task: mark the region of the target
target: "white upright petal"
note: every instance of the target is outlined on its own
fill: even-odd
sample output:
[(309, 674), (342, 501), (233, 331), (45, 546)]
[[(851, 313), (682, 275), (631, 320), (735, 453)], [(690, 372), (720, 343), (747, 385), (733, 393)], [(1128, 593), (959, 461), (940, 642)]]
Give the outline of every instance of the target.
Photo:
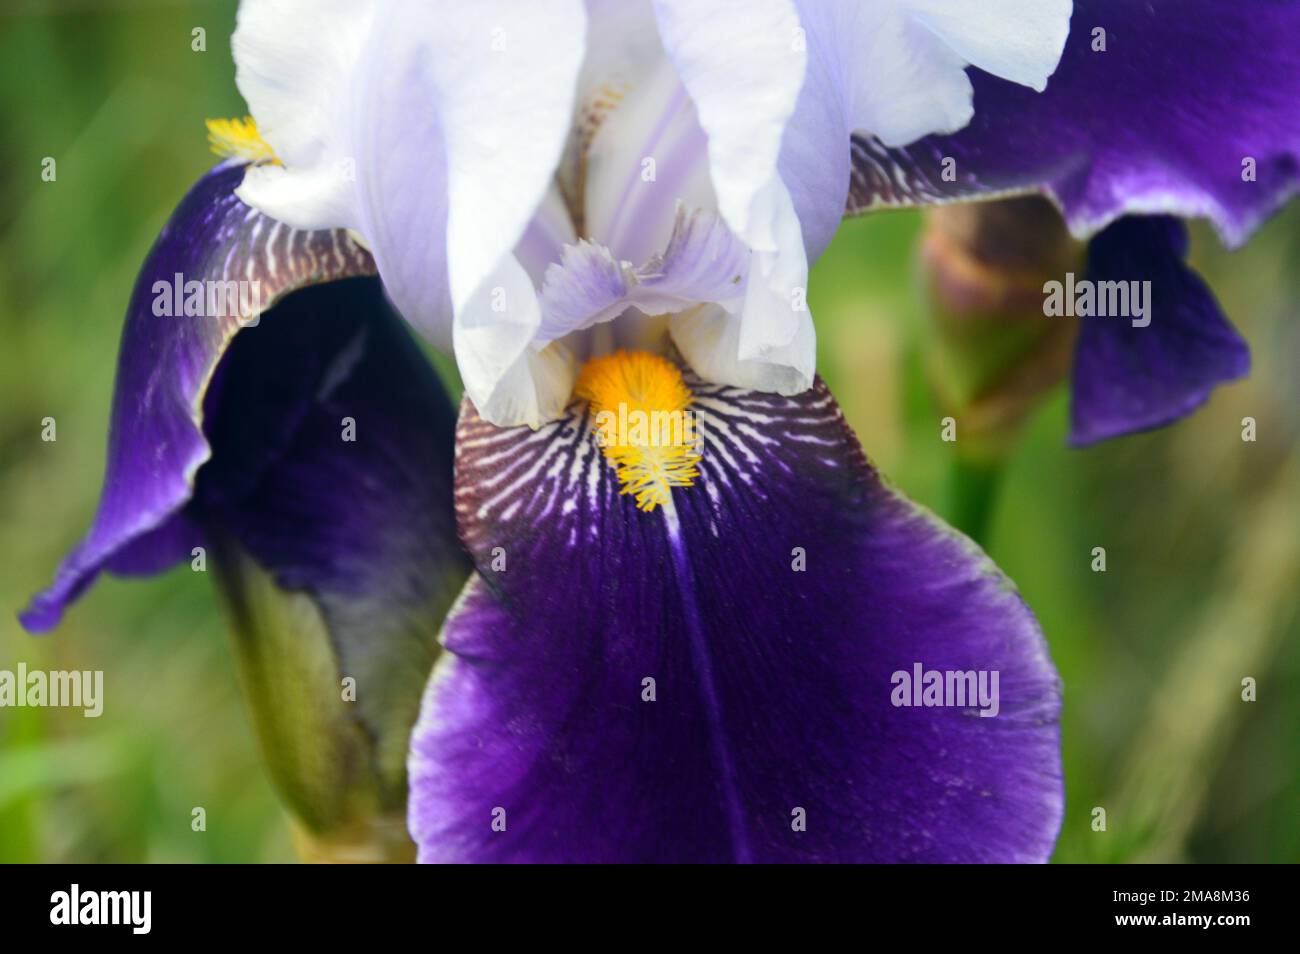
[[(585, 13), (581, 0), (476, 0), (471, 4), (450, 0), (420, 0), (420, 32), (434, 40), (412, 53), (429, 58), (448, 159), (449, 218), (447, 243), (452, 301), (456, 309), (465, 304), (500, 258), (518, 242), (548, 188), (571, 124), (576, 82), (585, 43)], [(393, 45), (400, 41), (400, 26), (393, 24)], [(386, 66), (380, 60), (375, 67), (382, 74)]]
[(578, 85), (579, 100), (583, 105), (605, 92), (619, 93), (639, 85), (642, 78), (655, 69), (663, 57), (663, 50), (657, 32), (651, 0), (586, 0), (588, 19), (588, 43)]
[(716, 305), (703, 305), (695, 309), (671, 315), (670, 322), (672, 338), (691, 368), (706, 380), (757, 390), (790, 395), (801, 393), (813, 385), (815, 376), (815, 331), (810, 313), (805, 310), (798, 315), (796, 334), (787, 345), (771, 350), (762, 358), (743, 358), (740, 351), (741, 319)]
[(558, 187), (553, 183), (514, 250), (515, 256), (528, 272), (535, 286), (540, 288), (548, 267), (562, 256), (564, 248), (578, 240), (570, 214)]
[(374, 252), (384, 282), (399, 309), (437, 345), (452, 346), (451, 313), (467, 308), (521, 237), (546, 193), (570, 127), (576, 81), (583, 54), (586, 18), (581, 0), (475, 0), (361, 0), (300, 3), (244, 0), (235, 45), (240, 87), (285, 168), (263, 167), (250, 173), (241, 197), (295, 225), (354, 227)]
[(711, 177), (723, 219), (754, 252), (738, 334), (740, 360), (754, 360), (790, 347), (801, 324), (786, 302), (803, 295), (807, 280), (807, 261), (797, 212), (777, 167), (787, 121), (794, 110), (806, 69), (806, 46), (793, 0), (720, 0), (706, 4), (690, 0), (654, 0), (663, 43), (697, 109), (700, 123), (707, 136)]
[(559, 342), (540, 350), (534, 343), (540, 322), (539, 300), (529, 275), (514, 255), (508, 254), (501, 259), (468, 303), (456, 313), (454, 324), (454, 353), (463, 382), (481, 417), (502, 427), (523, 424), (535, 427), (558, 416), (567, 404), (576, 372), (575, 364)]
[(932, 31), (967, 63), (994, 75), (1041, 92), (1058, 65), (1068, 33), (1073, 0), (982, 0), (978, 2), (960, 2), (956, 0), (903, 0), (902, 7), (910, 9), (912, 17)]
[[(716, 209), (717, 202), (710, 178), (706, 136), (700, 126), (695, 109), (674, 68), (659, 47), (659, 53), (623, 90), (617, 105), (602, 116), (585, 154), (584, 206), (586, 217), (584, 236), (609, 247), (621, 259), (640, 262), (663, 249), (675, 226), (678, 203), (691, 208)], [(651, 38), (659, 45), (652, 26)]]
[(664, 46), (698, 111), (699, 121), (707, 135), (711, 175), (723, 219), (756, 251), (775, 251), (777, 220), (781, 212), (773, 196), (774, 183), (779, 184), (776, 166), (786, 122), (792, 112), (804, 77), (806, 53), (793, 0), (655, 0), (655, 10)]
[(890, 146), (904, 145), (928, 134), (954, 132), (967, 124), (972, 116), (972, 86), (965, 69), (971, 64), (1001, 78), (1042, 90), (1058, 64), (1069, 29), (1071, 0), (797, 0), (808, 47), (807, 78), (786, 131), (779, 167), (797, 208), (810, 258), (814, 258), (825, 248), (843, 214), (849, 179), (849, 137), (856, 132), (874, 135)]
[(378, 8), (376, 0), (242, 0), (232, 41), (237, 84), (264, 137), (284, 165), (250, 168), (239, 197), (264, 212), (300, 230), (358, 225), (353, 186), (343, 171), (345, 160), (353, 154), (350, 104), (357, 79), (357, 69)]
[(775, 211), (772, 229), (775, 251), (756, 250), (751, 259), (739, 336), (739, 358), (743, 360), (780, 361), (779, 355), (786, 354), (803, 326), (807, 311), (808, 258), (804, 247), (802, 231), (789, 193), (781, 180), (773, 178), (771, 202)]
[(387, 290), (398, 310), (433, 344), (448, 353), (452, 347), (451, 321), (452, 307), (448, 267), (450, 187), (443, 117), (433, 100), (434, 80), (418, 51), (393, 51), (386, 70), (379, 65), (393, 22), (376, 25), (374, 42), (367, 48), (354, 96), (357, 100), (354, 114), (349, 116), (355, 172), (356, 228), (371, 249)]
[(964, 68), (970, 64), (1012, 81), (1041, 90), (1058, 63), (1067, 36), (1072, 0), (880, 0), (871, 4), (846, 0), (800, 0), (800, 11), (806, 28), (821, 47), (810, 49), (809, 56), (830, 58), (838, 68), (829, 78), (842, 84), (840, 89), (822, 91), (822, 95), (842, 98), (850, 129), (872, 133), (889, 145), (902, 145), (928, 134), (954, 131), (966, 125), (972, 114), (972, 88)]

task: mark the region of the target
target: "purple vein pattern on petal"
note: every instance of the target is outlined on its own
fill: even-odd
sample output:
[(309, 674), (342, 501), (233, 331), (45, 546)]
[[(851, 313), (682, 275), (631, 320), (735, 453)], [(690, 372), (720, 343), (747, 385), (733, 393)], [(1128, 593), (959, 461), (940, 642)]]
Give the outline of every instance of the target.
[[(196, 472), (211, 453), (202, 431), (200, 409), (205, 389), (224, 350), (241, 326), (288, 292), (302, 286), (375, 271), (371, 257), (342, 232), (304, 232), (293, 230), (244, 206), (233, 194), (245, 174), (242, 164), (225, 163), (206, 174), (184, 198), (158, 238), (138, 278), (129, 305), (120, 347), (103, 488), (91, 530), (61, 564), (51, 586), (33, 599), (20, 618), (26, 628), (37, 633), (55, 627), (68, 603), (77, 598), (107, 565), (127, 571), (155, 571), (190, 552), (177, 543), (188, 535), (168, 525), (190, 498)], [(258, 281), (259, 297), (247, 308), (223, 309), (216, 317), (154, 315), (155, 282), (166, 282), (169, 290), (179, 273), (185, 281)]]
[[(591, 439), (585, 408), (539, 430), (494, 428), (463, 404), (457, 451), (457, 510), (463, 540), (479, 567), (443, 628), (444, 655), (429, 685), (412, 743), (410, 825), (424, 861), (1043, 861), (1051, 853), (1063, 807), (1058, 735), (1059, 685), (1038, 626), (1010, 583), (977, 548), (880, 482), (823, 385), (791, 398), (692, 382), (703, 457), (697, 486), (673, 492), (673, 508), (638, 513)], [(1000, 671), (1000, 713), (988, 719), (968, 708), (904, 708), (891, 705), (892, 673), (925, 669)], [(794, 570), (796, 547), (806, 554), (806, 571)], [(801, 808), (807, 830), (793, 830)]]
[(716, 303), (735, 310), (743, 299), (751, 252), (715, 213), (700, 210), (688, 211), (679, 205), (673, 232), (666, 249), (639, 267), (615, 259), (608, 248), (585, 241), (565, 247), (560, 263), (548, 267), (541, 297), (542, 315), (539, 341), (549, 341), (597, 323), (612, 320), (632, 306), (649, 315), (675, 313), (702, 303)]
[(1186, 416), (1206, 402), (1216, 385), (1248, 375), (1250, 364), (1249, 348), (1222, 313), (1212, 292), (1184, 261), (1188, 245), (1186, 227), (1169, 217), (1129, 217), (1112, 224), (1090, 242), (1087, 278), (1094, 283), (1150, 281), (1147, 303), (1149, 324), (1135, 327), (1129, 317), (1084, 317), (1073, 319), (1082, 323), (1072, 370), (1071, 445), (1080, 446), (1129, 433), (1160, 427)]
[[(1056, 197), (1075, 235), (1089, 236), (1125, 213), (1158, 213), (1211, 219), (1228, 245), (1236, 246), (1296, 191), (1300, 173), (1300, 3), (1295, 0), (1076, 0), (1070, 34), (1061, 63), (1042, 94), (971, 69), (976, 117), (956, 135), (927, 137), (905, 148), (888, 149), (871, 137), (854, 136), (850, 215), (880, 206), (913, 205), (1042, 189)], [(954, 182), (943, 179), (944, 159), (953, 159)], [(1096, 30), (1104, 30), (1105, 51), (1094, 50)]]

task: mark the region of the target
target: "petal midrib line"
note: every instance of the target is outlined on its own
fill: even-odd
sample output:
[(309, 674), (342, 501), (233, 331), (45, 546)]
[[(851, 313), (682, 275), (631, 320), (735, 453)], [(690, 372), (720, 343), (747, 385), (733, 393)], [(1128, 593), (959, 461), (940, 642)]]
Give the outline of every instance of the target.
[(670, 494), (668, 501), (662, 507), (674, 575), (678, 586), (691, 656), (696, 668), (700, 700), (707, 722), (710, 745), (719, 771), (721, 794), (727, 819), (730, 838), (736, 862), (748, 864), (754, 861), (738, 787), (737, 773), (723, 725), (722, 708), (714, 678), (713, 665), (696, 595), (694, 574), (688, 560), (674, 503)]

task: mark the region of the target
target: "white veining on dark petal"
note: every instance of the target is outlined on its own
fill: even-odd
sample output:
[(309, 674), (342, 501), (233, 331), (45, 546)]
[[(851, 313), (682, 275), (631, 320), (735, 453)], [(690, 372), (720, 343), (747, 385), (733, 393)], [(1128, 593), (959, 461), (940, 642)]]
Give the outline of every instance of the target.
[[(577, 526), (583, 516), (579, 506), (585, 505), (588, 513), (598, 505), (602, 473), (598, 468), (605, 466), (589, 433), (589, 420), (584, 406), (574, 404), (564, 418), (533, 431), (526, 427), (500, 428), (480, 420), (466, 400), (458, 427), (455, 456), (458, 477), (455, 495), (457, 517), (466, 546), (477, 559), (485, 559), (496, 542), (488, 538), (487, 527), (523, 519), (534, 525), (550, 520), (571, 545), (577, 544)], [(599, 531), (592, 523), (593, 537)]]
[(292, 228), (249, 208), (242, 217), (231, 217), (222, 227), (218, 246), (210, 256), (204, 278), (222, 281), (240, 280), (258, 283), (259, 299), (248, 314), (219, 316), (226, 320), (235, 319), (244, 324), (269, 308), (283, 295), (309, 285), (351, 277), (376, 275), (377, 271), (373, 258), (343, 231), (305, 231)]
[[(564, 418), (533, 431), (525, 427), (499, 428), (481, 421), (467, 400), (458, 426), (456, 504), (462, 535), (473, 556), (485, 561), (500, 537), (514, 535), (509, 524), (520, 522), (537, 529), (547, 521), (557, 522), (546, 530), (575, 546), (580, 540), (579, 523), (586, 523), (589, 541), (600, 538), (600, 521), (586, 519), (620, 491), (611, 465), (606, 462), (591, 434), (591, 420), (584, 405), (575, 401)], [(764, 472), (790, 472), (789, 453), (806, 456), (809, 448), (842, 444), (845, 426), (838, 408), (819, 383), (820, 394), (812, 401), (706, 383), (688, 373), (686, 379), (696, 398), (691, 406), (700, 438), (700, 476), (694, 487), (674, 489), (675, 499), (694, 494), (705, 494), (716, 514), (727, 500), (734, 504), (737, 491), (766, 500)], [(831, 469), (838, 464), (820, 457), (814, 458)], [(789, 442), (778, 441), (774, 434), (781, 433)]]
[(1031, 189), (994, 189), (981, 182), (967, 169), (958, 169), (955, 181), (947, 182), (942, 178), (944, 156), (937, 146), (924, 140), (911, 146), (895, 148), (887, 147), (877, 137), (854, 135), (851, 139), (851, 167), (850, 188), (846, 206), (846, 215), (856, 215), (876, 209), (938, 205), (971, 198), (994, 199), (1029, 193)]
[[(690, 383), (697, 396), (693, 406), (702, 440), (700, 483), (705, 487), (716, 513), (723, 502), (719, 489), (732, 489), (743, 485), (746, 494), (765, 499), (765, 472), (789, 472), (793, 464), (786, 458), (792, 452), (804, 454), (800, 446), (815, 445), (834, 446), (843, 442), (845, 427), (841, 413), (820, 384), (821, 394), (813, 401), (722, 386), (706, 384), (694, 380)], [(778, 441), (773, 435), (778, 429), (790, 443)]]

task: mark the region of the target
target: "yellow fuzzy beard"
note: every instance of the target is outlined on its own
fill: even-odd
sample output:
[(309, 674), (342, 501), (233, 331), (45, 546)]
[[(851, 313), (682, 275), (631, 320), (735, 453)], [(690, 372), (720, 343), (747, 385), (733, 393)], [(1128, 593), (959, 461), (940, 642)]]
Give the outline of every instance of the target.
[(210, 119), (206, 121), (209, 143), (214, 153), (225, 158), (239, 158), (252, 162), (269, 162), (273, 164), (280, 164), (272, 149), (260, 135), (255, 121), (250, 116), (243, 119)]
[(664, 358), (645, 352), (620, 351), (588, 361), (579, 374), (574, 394), (588, 402), (596, 422), (595, 433), (603, 453), (615, 469), (624, 494), (634, 494), (638, 509), (648, 512), (669, 503), (672, 487), (690, 487), (698, 476), (699, 444), (688, 408), (694, 398), (677, 367)]

